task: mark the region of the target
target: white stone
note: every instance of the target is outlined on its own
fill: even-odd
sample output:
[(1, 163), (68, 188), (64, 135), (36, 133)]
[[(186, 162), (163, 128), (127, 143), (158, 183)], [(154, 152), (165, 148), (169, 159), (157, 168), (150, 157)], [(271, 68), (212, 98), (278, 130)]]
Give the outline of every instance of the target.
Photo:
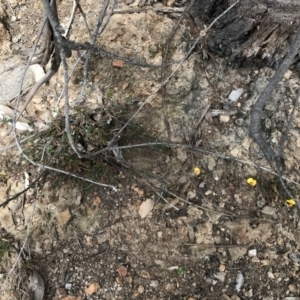
[(230, 116), (226, 115), (220, 115), (219, 119), (221, 123), (228, 123), (230, 120)]
[(284, 78), (287, 80), (291, 77), (292, 73), (292, 71), (291, 70), (287, 70), (284, 75)]
[(243, 92), (243, 89), (241, 88), (239, 89), (238, 89), (231, 91), (230, 95), (229, 96), (229, 100), (233, 101), (231, 102), (235, 102), (239, 99)]
[(252, 249), (248, 251), (248, 256), (253, 257), (257, 255), (257, 250), (256, 249)]
[(158, 281), (157, 280), (153, 280), (150, 282), (150, 286), (154, 288), (157, 288), (158, 286)]
[(267, 215), (274, 215), (276, 212), (276, 208), (274, 208), (270, 206), (266, 206), (262, 209), (262, 213), (266, 214)]

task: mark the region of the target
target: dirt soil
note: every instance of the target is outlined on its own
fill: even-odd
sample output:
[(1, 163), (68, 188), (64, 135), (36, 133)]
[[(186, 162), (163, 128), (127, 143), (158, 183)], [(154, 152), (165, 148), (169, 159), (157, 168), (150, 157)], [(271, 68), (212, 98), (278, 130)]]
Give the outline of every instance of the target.
[[(121, 152), (102, 156), (89, 160), (77, 160), (64, 137), (62, 102), (56, 103), (64, 85), (62, 69), (36, 95), (29, 105), (22, 121), (25, 131), (18, 130), (22, 137), (32, 135), (27, 129), (38, 133), (22, 144), (27, 155), (39, 162), (109, 186), (103, 187), (55, 172), (47, 172), (40, 182), (4, 207), (0, 207), (0, 269), (1, 299), (43, 299), (29, 296), (32, 285), (32, 276), (40, 276), (37, 286), (45, 286), (44, 299), (69, 300), (98, 299), (203, 299), (216, 300), (261, 299), (265, 300), (286, 299), (300, 299), (300, 230), (299, 213), (296, 206), (291, 205), (277, 178), (272, 172), (258, 147), (248, 135), (250, 109), (274, 73), (273, 69), (251, 65), (234, 69), (227, 60), (207, 52), (204, 43), (200, 42), (189, 57), (168, 81), (163, 92), (155, 93), (162, 81), (178, 66), (174, 63), (164, 69), (164, 79), (160, 68), (144, 68), (97, 55), (92, 55), (85, 97), (79, 98), (83, 82), (83, 63), (79, 65), (71, 77), (69, 87), (72, 131), (84, 149), (90, 151), (105, 146), (110, 137), (147, 101), (143, 108), (120, 136), (118, 146), (127, 146)], [(177, 2), (155, 3), (141, 9), (138, 1), (118, 3), (117, 10), (134, 9), (140, 11), (114, 14), (96, 43), (110, 52), (156, 65), (161, 63), (165, 45), (180, 15)], [(13, 61), (22, 71), (41, 25), (42, 15), (41, 0), (19, 1), (1, 1), (0, 19), (5, 21), (0, 29), (0, 38), (3, 43), (0, 53), (1, 65)], [(286, 127), (300, 83), (298, 71), (292, 67), (286, 74), (265, 108), (262, 119), (265, 136), (274, 148), (278, 144)], [(1, 152), (0, 173), (0, 202), (21, 191), (33, 180), (41, 170), (22, 159), (15, 147)], [(296, 114), (283, 155), (285, 181), (295, 198), (299, 199), (300, 115)], [(172, 61), (181, 59), (190, 48), (200, 31), (191, 18), (185, 17), (168, 45), (167, 60)], [(83, 18), (77, 9), (69, 37), (79, 42), (90, 40)], [(94, 28), (103, 1), (88, 0), (81, 4), (90, 28)], [(14, 142), (9, 121), (3, 117), (0, 126), (1, 148)], [(60, 20), (64, 29), (69, 20), (73, 1), (58, 1)], [(0, 98), (0, 111), (9, 115), (15, 104), (15, 99)], [(70, 71), (78, 57), (74, 51), (68, 63)], [(234, 101), (229, 98), (232, 91), (241, 92), (241, 96)], [(166, 144), (149, 145), (150, 143), (162, 142), (186, 145), (174, 147)], [(140, 143), (148, 143), (143, 147), (129, 147)], [(166, 8), (175, 8), (173, 12), (161, 12)], [(58, 117), (52, 114), (54, 109)]]

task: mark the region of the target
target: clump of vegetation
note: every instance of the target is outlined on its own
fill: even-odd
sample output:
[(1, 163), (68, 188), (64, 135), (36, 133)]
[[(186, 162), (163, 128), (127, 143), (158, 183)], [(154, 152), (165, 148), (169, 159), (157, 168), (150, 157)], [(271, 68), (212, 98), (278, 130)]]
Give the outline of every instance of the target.
[[(90, 158), (79, 158), (72, 148), (69, 141), (65, 128), (65, 119), (63, 115), (60, 115), (51, 122), (50, 128), (37, 134), (34, 138), (27, 141), (23, 144), (24, 153), (34, 161), (47, 166), (60, 169), (77, 174), (86, 178), (103, 182), (108, 182), (107, 178), (112, 178), (113, 168), (122, 164), (114, 155), (112, 151), (105, 152), (100, 155), (91, 156)], [(74, 144), (80, 152), (89, 154), (104, 149), (118, 131), (127, 121), (126, 117), (129, 113), (130, 109), (130, 104), (124, 106), (115, 108), (110, 112), (102, 108), (91, 110), (86, 107), (75, 108), (70, 114), (70, 131), (74, 140)], [(152, 142), (156, 141), (156, 138), (148, 135), (146, 130), (141, 126), (137, 124), (130, 124), (123, 132), (118, 141), (118, 146)], [(168, 151), (168, 147), (158, 146), (153, 146), (151, 153), (147, 148), (131, 148), (122, 150), (125, 159), (130, 159), (132, 157), (147, 155), (152, 157), (150, 161), (153, 161), (153, 156), (161, 157), (162, 152)]]
[[(84, 169), (89, 169), (98, 160), (97, 156), (90, 159), (79, 159), (71, 147), (65, 129), (65, 119), (63, 115), (61, 115), (55, 119), (54, 119), (49, 129), (45, 131), (38, 133), (36, 137), (30, 140), (23, 145), (24, 153), (37, 162), (57, 168), (62, 168), (67, 171), (80, 173)], [(74, 110), (70, 116), (70, 128), (72, 136), (75, 142), (75, 146), (82, 152), (91, 152), (96, 151), (105, 147), (112, 133), (113, 127), (107, 120), (107, 116), (99, 109), (91, 112), (84, 108), (78, 108)]]
[(4, 254), (9, 251), (10, 247), (10, 243), (6, 240), (2, 239), (0, 239), (0, 258), (3, 257)]

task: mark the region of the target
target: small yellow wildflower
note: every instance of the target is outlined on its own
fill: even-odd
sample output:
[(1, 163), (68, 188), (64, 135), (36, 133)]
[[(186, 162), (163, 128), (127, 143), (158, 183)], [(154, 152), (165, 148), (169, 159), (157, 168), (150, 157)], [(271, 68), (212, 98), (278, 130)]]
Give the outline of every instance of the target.
[(294, 205), (296, 204), (295, 200), (291, 199), (287, 200), (286, 201), (286, 205), (290, 207), (296, 206)]
[(253, 187), (255, 187), (257, 183), (258, 182), (254, 179), (250, 177), (250, 178), (247, 179), (247, 183)]
[(199, 167), (195, 167), (194, 170), (194, 172), (196, 176), (200, 175), (201, 171)]
[(7, 176), (6, 172), (4, 170), (3, 172), (2, 170), (1, 175), (6, 176)]

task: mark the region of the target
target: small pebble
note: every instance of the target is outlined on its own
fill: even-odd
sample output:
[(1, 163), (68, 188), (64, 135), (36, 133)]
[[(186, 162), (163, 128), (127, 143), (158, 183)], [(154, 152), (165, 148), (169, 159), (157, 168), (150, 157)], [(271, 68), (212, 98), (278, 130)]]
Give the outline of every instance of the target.
[(150, 283), (150, 287), (157, 288), (158, 286), (158, 281), (156, 280), (152, 280)]
[(224, 264), (220, 264), (219, 269), (221, 272), (224, 272), (226, 268), (226, 266)]
[(14, 36), (12, 39), (13, 44), (14, 43), (17, 43), (19, 41), (19, 37), (18, 36)]
[(287, 70), (285, 74), (284, 73), (284, 78), (288, 80), (288, 78), (289, 80), (292, 75), (292, 71), (291, 70)]
[(268, 271), (267, 276), (268, 274), (268, 278), (272, 279), (276, 279), (275, 278), (274, 274), (270, 271)]
[(288, 287), (288, 288), (291, 293), (295, 293), (297, 290), (295, 286), (296, 285), (290, 284)]
[(66, 291), (67, 290), (71, 290), (72, 286), (72, 284), (70, 283), (66, 283), (65, 286)]
[(202, 181), (199, 185), (200, 188), (204, 188), (205, 187), (205, 183), (203, 182)]
[(257, 255), (257, 250), (256, 249), (252, 249), (248, 251), (248, 256), (253, 257)]
[(230, 116), (224, 115), (220, 115), (219, 119), (221, 123), (228, 123), (230, 120)]
[(229, 101), (230, 100), (233, 102), (237, 101), (239, 99), (243, 92), (243, 89), (241, 88), (239, 89), (234, 90), (230, 93), (229, 97)]
[(194, 191), (190, 191), (187, 193), (187, 197), (190, 199), (192, 199), (196, 198), (196, 193)]
[(260, 263), (261, 262), (259, 258), (256, 256), (255, 255), (252, 259), (252, 262), (256, 263)]
[(290, 253), (292, 254), (289, 254), (289, 257), (295, 262), (300, 262), (300, 258), (294, 253)]
[(235, 122), (238, 126), (242, 126), (244, 122), (245, 121), (241, 118), (237, 119), (236, 118)]
[(274, 215), (276, 212), (276, 208), (270, 206), (266, 206), (262, 209), (262, 213), (266, 214), (267, 215)]

